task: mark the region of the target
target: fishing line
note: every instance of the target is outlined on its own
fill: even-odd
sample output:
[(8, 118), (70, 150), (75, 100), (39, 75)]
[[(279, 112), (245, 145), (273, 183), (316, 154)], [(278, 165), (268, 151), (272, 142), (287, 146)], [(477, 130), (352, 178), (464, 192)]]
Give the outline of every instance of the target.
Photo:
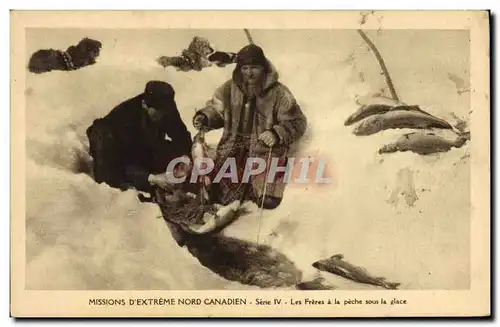
[[(263, 213), (263, 206), (266, 194), (267, 188), (267, 177), (268, 173), (266, 173), (264, 180), (264, 184), (263, 188), (262, 197), (260, 208), (260, 212), (258, 222), (257, 240), (257, 244), (259, 244), (259, 240), (261, 224)], [(269, 150), (266, 166), (268, 167), (268, 166), (270, 162), (272, 151), (272, 147), (270, 147)], [(268, 171), (267, 167), (265, 171)]]

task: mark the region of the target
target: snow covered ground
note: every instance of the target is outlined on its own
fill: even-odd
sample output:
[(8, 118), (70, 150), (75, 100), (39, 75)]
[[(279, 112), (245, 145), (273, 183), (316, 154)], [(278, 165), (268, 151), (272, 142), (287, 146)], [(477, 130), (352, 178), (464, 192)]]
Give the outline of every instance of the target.
[[(309, 127), (300, 150), (302, 154), (326, 158), (333, 183), (326, 185), (288, 185), (281, 207), (263, 213), (259, 238), (291, 258), (309, 279), (319, 273), (310, 264), (341, 252), (347, 261), (365, 267), (371, 273), (401, 283), (401, 289), (468, 289), (470, 281), (470, 171), (469, 144), (443, 154), (423, 157), (413, 153), (377, 154), (378, 149), (408, 130), (393, 130), (362, 137), (352, 134), (353, 126), (344, 126), (344, 120), (360, 106), (355, 102), (366, 100), (386, 86), (377, 61), (355, 30), (319, 31), (255, 31), (251, 35), (278, 69), (282, 80), (293, 92), (308, 118)], [(207, 31), (203, 30), (45, 30), (28, 30), (26, 56), (41, 48), (65, 49), (85, 36), (101, 40), (103, 48), (97, 64), (74, 72), (55, 72), (39, 75), (27, 73), (26, 101), (26, 179), (26, 282), (29, 289), (245, 289), (249, 287), (225, 280), (203, 267), (183, 248), (178, 248), (155, 205), (139, 203), (133, 191), (122, 192), (97, 184), (87, 175), (79, 172), (78, 162), (88, 160), (85, 130), (95, 118), (103, 116), (115, 105), (141, 92), (149, 79), (167, 80), (176, 89), (176, 100), (182, 117), (194, 135), (191, 121), (195, 108), (202, 107), (216, 87), (228, 79), (234, 66), (206, 69), (201, 72), (176, 72), (173, 68), (163, 69), (154, 62), (159, 55), (176, 55), (197, 35), (206, 37), (221, 50), (236, 51), (247, 43), (242, 30)], [(430, 113), (455, 124), (454, 115), (467, 119), (471, 109), (469, 92), (459, 93), (450, 76), (462, 79), (466, 89), (469, 79), (469, 34), (465, 31), (417, 31), (397, 30), (367, 33), (383, 55), (401, 100), (409, 104), (417, 104)], [(227, 228), (224, 234), (252, 241), (257, 240), (259, 211), (255, 205), (250, 205), (253, 212)], [(320, 274), (332, 284), (342, 289), (374, 288), (325, 273)], [(417, 200), (410, 206), (401, 193), (412, 180)], [(220, 132), (212, 132), (209, 139), (213, 145), (217, 142)]]

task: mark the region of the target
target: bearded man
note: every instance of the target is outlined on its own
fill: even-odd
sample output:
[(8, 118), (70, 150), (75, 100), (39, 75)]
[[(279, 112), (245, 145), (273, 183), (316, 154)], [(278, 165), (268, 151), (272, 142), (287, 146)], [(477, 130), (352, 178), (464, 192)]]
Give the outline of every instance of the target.
[(230, 80), (218, 87), (212, 99), (207, 102), (205, 107), (197, 111), (193, 118), (193, 124), (195, 128), (209, 130), (223, 128), (223, 135), (217, 147), (214, 172), (216, 173), (221, 169), (228, 158), (235, 158), (238, 169), (238, 183), (234, 183), (229, 179), (224, 179), (213, 185), (218, 187), (219, 203), (226, 204), (236, 199), (253, 201), (266, 209), (273, 209), (279, 206), (282, 200), (285, 184), (273, 181), (267, 185), (264, 195), (264, 186), (266, 175), (252, 176), (248, 183), (240, 183), (244, 171), (247, 158), (263, 158), (268, 168), (270, 164), (269, 157), (276, 158), (282, 167), (287, 161), (287, 154), (290, 146), (304, 135), (307, 125), (307, 120), (290, 90), (278, 80), (279, 76), (275, 68), (265, 55), (261, 47), (251, 44), (241, 49), (237, 54), (236, 61), (237, 65)]

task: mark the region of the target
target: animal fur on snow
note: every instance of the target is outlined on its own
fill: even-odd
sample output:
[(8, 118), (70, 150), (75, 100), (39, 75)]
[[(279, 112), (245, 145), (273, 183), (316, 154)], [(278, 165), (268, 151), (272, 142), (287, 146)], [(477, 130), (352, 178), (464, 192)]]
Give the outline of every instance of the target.
[(205, 68), (210, 67), (214, 64), (220, 67), (223, 67), (229, 64), (235, 63), (236, 58), (236, 54), (231, 52), (216, 51), (214, 48), (206, 38), (195, 36), (192, 40), (188, 48), (183, 50), (179, 56), (162, 56), (157, 59), (157, 62), (165, 68), (171, 66), (176, 67), (178, 70), (187, 72), (192, 70), (196, 71), (200, 71)]

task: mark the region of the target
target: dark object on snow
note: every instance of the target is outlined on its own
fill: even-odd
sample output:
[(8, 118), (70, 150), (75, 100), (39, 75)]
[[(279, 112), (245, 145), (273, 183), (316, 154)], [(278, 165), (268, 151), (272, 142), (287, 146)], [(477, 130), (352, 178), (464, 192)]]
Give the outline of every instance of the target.
[(205, 68), (210, 67), (214, 64), (220, 67), (223, 67), (229, 64), (235, 63), (236, 57), (236, 53), (228, 52), (216, 51), (207, 39), (195, 36), (187, 49), (183, 50), (180, 56), (162, 56), (157, 59), (157, 62), (164, 67), (172, 66), (177, 68), (179, 70), (187, 72), (192, 70), (196, 71), (200, 71)]
[(235, 201), (226, 206), (218, 204), (213, 204), (203, 203), (201, 197), (189, 196), (181, 190), (177, 190), (170, 194), (157, 189), (153, 201), (159, 205), (164, 219), (167, 223), (172, 223), (181, 228), (182, 231), (191, 235), (204, 235), (218, 233), (243, 214), (247, 212), (246, 209), (240, 207), (240, 201)]
[(186, 246), (190, 253), (198, 259), (201, 264), (228, 280), (240, 282), (241, 284), (258, 286), (262, 288), (281, 287), (290, 287), (300, 282), (302, 275), (293, 262), (283, 254), (266, 245), (258, 245), (258, 244), (220, 235), (206, 237), (200, 236), (190, 239), (186, 242)]
[(66, 71), (76, 70), (96, 63), (95, 59), (99, 56), (102, 45), (99, 41), (88, 38), (84, 38), (75, 46), (71, 46), (65, 51), (50, 49), (42, 49), (33, 53), (29, 61), (28, 68), (30, 72), (38, 74), (49, 72), (53, 70)]
[(402, 136), (395, 142), (384, 146), (379, 150), (379, 154), (386, 153), (391, 153), (399, 151), (401, 152), (410, 151), (423, 155), (431, 154), (441, 152), (447, 152), (453, 147), (459, 148), (465, 144), (470, 138), (470, 133), (465, 133), (453, 141), (447, 140), (444, 138), (431, 133), (422, 133), (414, 132)]
[(397, 110), (391, 110), (387, 112), (369, 117), (362, 121), (354, 130), (354, 135), (371, 135), (387, 129), (399, 129), (403, 128), (424, 129), (433, 128), (452, 129), (452, 126), (446, 121), (423, 112), (419, 111)]
[[(186, 226), (200, 219), (204, 211), (212, 208), (202, 208), (199, 201), (195, 201), (181, 192), (172, 196), (177, 198), (172, 201), (164, 197), (166, 192), (160, 191), (153, 193), (152, 198), (147, 200), (158, 205), (162, 213), (163, 218), (176, 242), (181, 247), (185, 246), (192, 255), (204, 266), (225, 279), (247, 285), (269, 288), (277, 287), (288, 288), (300, 283), (302, 278), (302, 273), (287, 256), (269, 246), (222, 235), (220, 228), (209, 233), (198, 235), (190, 233), (184, 230)], [(241, 216), (249, 212), (239, 207), (237, 215)]]
[(192, 144), (191, 136), (180, 116), (174, 98), (174, 91), (169, 83), (158, 81), (149, 81), (144, 92), (120, 104), (104, 117), (94, 120), (93, 124), (86, 130), (90, 143), (90, 154), (93, 158), (94, 164), (94, 178), (98, 183), (104, 182), (113, 187), (124, 189), (133, 187), (138, 190), (151, 193), (153, 189), (148, 180), (149, 174), (157, 174), (165, 172), (169, 162), (177, 157), (184, 156), (190, 157), (190, 152)]
[(295, 286), (297, 290), (332, 290), (336, 288), (332, 285), (328, 285), (323, 277), (318, 277), (311, 281), (308, 281), (300, 283)]
[(368, 274), (364, 268), (358, 267), (351, 264), (343, 260), (343, 255), (337, 254), (327, 259), (318, 261), (313, 263), (313, 267), (314, 267), (320, 270), (332, 273), (356, 282), (374, 285), (382, 287), (388, 289), (397, 289), (400, 283), (387, 282), (384, 277), (374, 277)]
[(368, 105), (363, 105), (345, 121), (344, 125), (348, 126), (354, 123), (362, 120), (370, 116), (385, 113), (392, 110), (398, 110), (417, 111), (428, 114), (420, 109), (418, 105), (401, 105), (393, 106), (385, 104), (372, 104)]
[(301, 281), (302, 277), (302, 273), (288, 257), (266, 245), (260, 245), (256, 243), (242, 240), (218, 234), (203, 235), (197, 236), (190, 235), (184, 232), (177, 226), (171, 223), (167, 222), (167, 224), (180, 246), (185, 246), (192, 255), (204, 266), (225, 279), (247, 285), (257, 286), (261, 288), (285, 287), (290, 287), (295, 285)]
[(215, 51), (215, 52), (208, 56), (208, 60), (213, 63), (220, 67), (224, 67), (229, 64), (235, 63), (236, 59), (236, 54), (231, 52), (227, 52)]

